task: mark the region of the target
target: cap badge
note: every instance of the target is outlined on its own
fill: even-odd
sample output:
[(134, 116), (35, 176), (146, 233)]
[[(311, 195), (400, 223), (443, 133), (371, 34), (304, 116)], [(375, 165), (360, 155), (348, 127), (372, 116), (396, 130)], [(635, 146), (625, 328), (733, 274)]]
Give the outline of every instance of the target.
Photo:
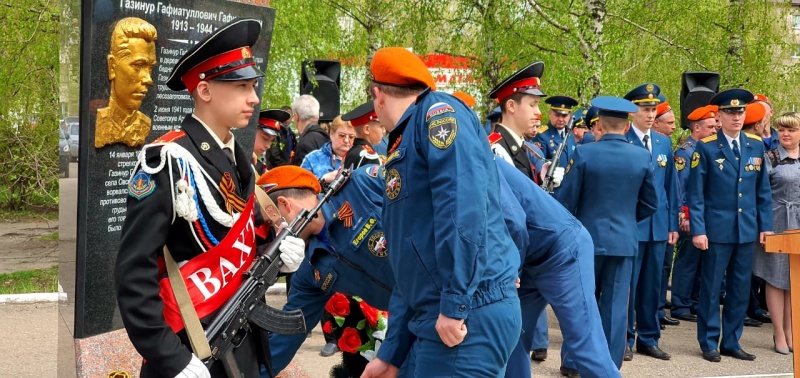
[(252, 56), (248, 48), (246, 47), (242, 47), (244, 48), (241, 48), (242, 58), (244, 59), (249, 58), (253, 57)]
[(740, 105), (740, 101), (737, 99), (732, 99), (730, 103), (731, 106), (736, 106)]
[(654, 89), (654, 85), (652, 84), (647, 84), (646, 89), (647, 92), (652, 92)]
[(201, 73), (197, 76), (202, 80), (204, 80), (206, 76), (206, 74), (205, 73)]
[(648, 99), (653, 99), (654, 97), (652, 93), (648, 94)]

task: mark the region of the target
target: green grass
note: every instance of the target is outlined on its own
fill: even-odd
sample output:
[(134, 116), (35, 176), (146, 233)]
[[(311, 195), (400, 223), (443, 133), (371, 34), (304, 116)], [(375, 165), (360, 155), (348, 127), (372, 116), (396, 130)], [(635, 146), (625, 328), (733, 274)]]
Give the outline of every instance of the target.
[(0, 274), (0, 294), (42, 293), (58, 291), (58, 266), (54, 264), (51, 268), (21, 271), (5, 274)]
[(0, 221), (26, 222), (45, 221), (58, 221), (58, 208), (55, 206), (42, 209), (13, 211), (0, 208)]
[(39, 240), (46, 241), (58, 241), (59, 239), (59, 232), (57, 231), (52, 233), (39, 236)]

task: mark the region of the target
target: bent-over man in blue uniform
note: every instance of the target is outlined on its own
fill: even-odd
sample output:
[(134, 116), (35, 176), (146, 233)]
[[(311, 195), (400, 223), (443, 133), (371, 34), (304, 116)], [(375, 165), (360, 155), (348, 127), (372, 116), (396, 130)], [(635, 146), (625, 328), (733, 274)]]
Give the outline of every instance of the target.
[[(746, 105), (753, 100), (752, 92), (736, 88), (720, 92), (711, 99), (710, 104), (719, 106), (718, 118), (722, 128), (717, 133), (701, 140), (692, 156), (687, 196), (690, 216), (690, 229), (693, 245), (701, 251), (700, 300), (698, 306), (698, 341), (705, 360), (718, 363), (723, 355), (743, 360), (754, 360), (756, 356), (744, 351), (739, 343), (748, 302), (755, 241), (763, 243), (772, 229), (772, 201), (769, 180), (763, 165), (764, 147), (761, 137), (741, 132)], [(724, 274), (726, 278), (726, 297), (720, 325), (719, 289)]]
[(638, 223), (638, 237), (639, 243), (633, 269), (629, 303), (626, 360), (630, 360), (633, 356), (631, 351), (635, 340), (637, 352), (657, 359), (668, 360), (672, 357), (659, 348), (660, 328), (658, 309), (664, 260), (667, 244), (674, 245), (678, 237), (678, 190), (671, 141), (668, 137), (651, 131), (655, 119), (660, 91), (659, 85), (647, 83), (635, 88), (625, 95), (626, 99), (637, 105), (637, 112), (632, 114), (632, 121), (626, 137), (630, 144), (643, 148), (648, 152), (646, 158), (653, 169), (658, 205), (656, 213)]
[(602, 96), (593, 100), (591, 104), (599, 109), (599, 120), (595, 126), (602, 134), (600, 141), (577, 148), (556, 198), (586, 227), (593, 239), (595, 254), (594, 269), (600, 313), (611, 356), (617, 367), (621, 367), (626, 343), (626, 335), (628, 296), (634, 258), (639, 241), (631, 231), (636, 228), (636, 222), (652, 215), (658, 206), (652, 171), (647, 151), (629, 144), (623, 135), (627, 122), (628, 114), (639, 110), (629, 101), (614, 97)]
[(472, 110), (448, 94), (436, 92), (433, 78), (420, 58), (402, 47), (389, 47), (376, 51), (370, 67), (372, 78), (370, 89), (378, 116), (390, 134), (386, 168), (384, 202), (382, 214), (388, 249), (403, 252), (389, 254), (390, 264), (398, 280), (390, 301), (391, 326), (376, 358), (365, 368), (364, 377), (396, 373), (401, 365), (413, 376), (492, 377), (504, 376), (506, 363), (521, 333), (520, 308), (515, 283), (520, 262), (518, 252), (505, 227), (497, 227), (501, 222), (498, 173), (479, 121)]

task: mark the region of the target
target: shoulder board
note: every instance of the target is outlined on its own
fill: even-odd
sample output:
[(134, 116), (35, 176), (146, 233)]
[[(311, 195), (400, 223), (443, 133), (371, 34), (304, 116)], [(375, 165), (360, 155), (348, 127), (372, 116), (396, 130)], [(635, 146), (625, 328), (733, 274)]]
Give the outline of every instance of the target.
[(167, 133), (163, 135), (154, 141), (153, 143), (168, 143), (173, 142), (185, 136), (186, 135), (184, 131), (179, 129), (180, 130), (174, 130)]
[(682, 144), (679, 148), (682, 149), (687, 149), (693, 146), (691, 141), (686, 141), (686, 142)]
[(709, 143), (714, 141), (717, 140), (717, 134), (713, 134), (707, 137), (702, 139), (701, 141), (704, 143)]
[(494, 132), (490, 134), (489, 133), (488, 138), (489, 144), (492, 145), (498, 142), (503, 138), (501, 134), (497, 132)]
[(762, 138), (759, 136), (753, 134), (747, 133), (744, 134), (748, 137), (748, 138), (760, 141), (762, 141)]
[(545, 125), (539, 128), (541, 129), (538, 130), (538, 134), (539, 132), (540, 134), (546, 132), (549, 128), (549, 126)]

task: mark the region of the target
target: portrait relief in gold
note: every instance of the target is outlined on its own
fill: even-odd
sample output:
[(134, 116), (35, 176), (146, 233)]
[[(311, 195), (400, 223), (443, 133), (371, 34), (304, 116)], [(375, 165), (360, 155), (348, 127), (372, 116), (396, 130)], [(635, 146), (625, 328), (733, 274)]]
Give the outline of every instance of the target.
[(139, 110), (149, 88), (153, 83), (151, 72), (156, 62), (156, 47), (157, 31), (153, 25), (140, 18), (129, 17), (121, 19), (116, 23), (111, 36), (110, 51), (107, 57), (108, 74), (110, 86), (110, 95), (108, 107), (98, 109), (95, 128), (95, 147), (97, 148), (116, 143), (122, 143), (131, 147), (138, 147), (142, 145), (150, 131), (151, 119)]

